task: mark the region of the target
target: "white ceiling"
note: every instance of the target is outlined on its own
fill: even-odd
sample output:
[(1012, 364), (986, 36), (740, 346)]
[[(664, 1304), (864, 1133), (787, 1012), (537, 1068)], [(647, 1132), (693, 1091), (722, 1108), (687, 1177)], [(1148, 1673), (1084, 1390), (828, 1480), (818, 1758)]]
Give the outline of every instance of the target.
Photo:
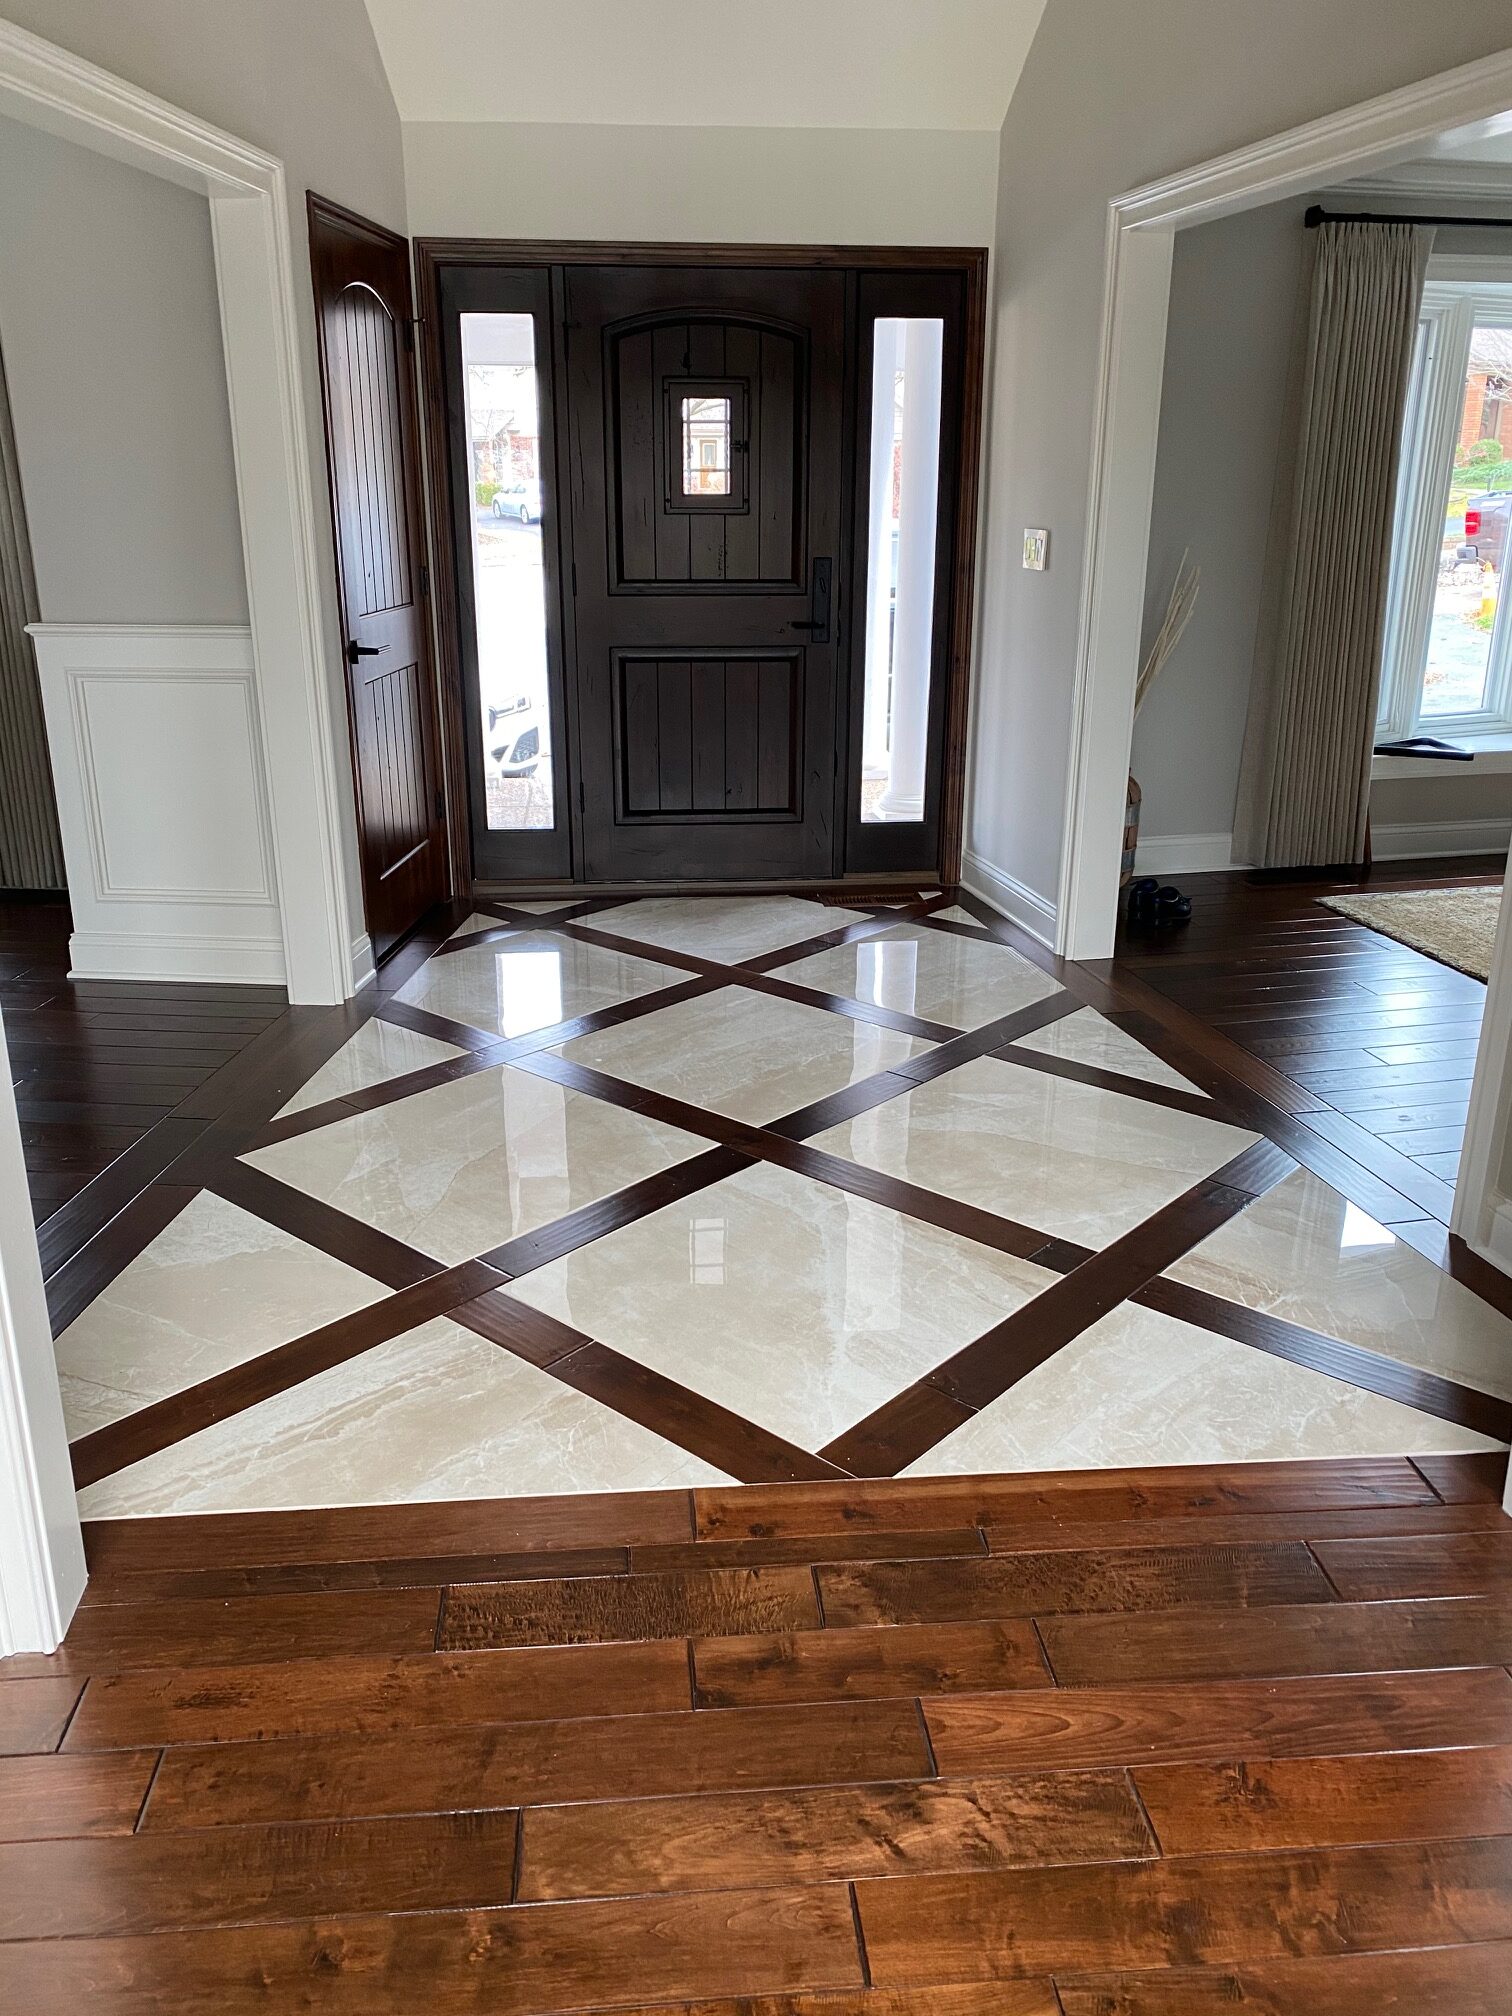
[(399, 113), (404, 121), (999, 130), (1046, 0), (531, 0), (366, 0)]

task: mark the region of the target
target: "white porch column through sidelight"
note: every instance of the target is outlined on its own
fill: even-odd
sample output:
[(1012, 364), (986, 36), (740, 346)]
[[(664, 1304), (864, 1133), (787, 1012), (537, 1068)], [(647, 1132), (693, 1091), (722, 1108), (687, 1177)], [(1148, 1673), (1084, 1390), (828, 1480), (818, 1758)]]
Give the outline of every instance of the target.
[[(931, 317), (877, 322), (877, 352), (879, 375), (885, 339), (890, 346), (900, 419), (896, 454), (872, 458), (872, 519), (876, 521), (878, 485), (883, 486), (889, 518), (896, 479), (897, 564), (891, 640), (891, 687), (887, 729), (887, 782), (873, 816), (885, 822), (917, 821), (923, 818), (935, 589), (944, 322)], [(868, 610), (868, 695), (870, 699), (872, 627)], [(889, 563), (881, 571), (885, 581), (892, 571)], [(878, 402), (873, 394), (874, 429)]]

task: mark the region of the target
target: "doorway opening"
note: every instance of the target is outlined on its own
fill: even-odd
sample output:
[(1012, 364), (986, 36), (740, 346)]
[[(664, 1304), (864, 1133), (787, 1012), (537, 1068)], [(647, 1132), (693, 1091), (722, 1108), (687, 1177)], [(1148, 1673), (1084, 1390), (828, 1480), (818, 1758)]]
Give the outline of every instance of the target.
[(728, 885), (780, 887), (953, 875), (959, 857), (987, 255), (983, 252), (546, 246), (421, 241), (417, 254), (432, 431), (439, 634), (453, 795), (453, 850), (479, 889)]

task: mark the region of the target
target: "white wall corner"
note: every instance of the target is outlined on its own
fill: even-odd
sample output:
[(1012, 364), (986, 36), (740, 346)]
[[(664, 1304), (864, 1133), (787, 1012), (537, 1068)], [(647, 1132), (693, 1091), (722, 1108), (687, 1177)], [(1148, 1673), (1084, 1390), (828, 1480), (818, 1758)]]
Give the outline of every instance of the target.
[(1222, 871), (1232, 867), (1232, 833), (1225, 832), (1141, 836), (1138, 842), (1135, 865), (1135, 874), (1161, 877), (1184, 872), (1188, 873)]
[(996, 867), (968, 848), (963, 853), (962, 883), (970, 892), (989, 904), (1053, 950), (1056, 935), (1057, 913), (1055, 905), (1007, 872)]
[(66, 1434), (3, 1026), (0, 1021), (0, 1656), (55, 1650), (83, 1592), (86, 1570)]

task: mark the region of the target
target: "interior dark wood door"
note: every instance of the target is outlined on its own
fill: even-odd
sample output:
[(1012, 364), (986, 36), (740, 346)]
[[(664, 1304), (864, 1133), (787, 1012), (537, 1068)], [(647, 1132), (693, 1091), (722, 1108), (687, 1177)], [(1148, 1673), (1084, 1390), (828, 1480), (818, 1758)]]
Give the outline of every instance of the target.
[(404, 239), (311, 196), (310, 236), (320, 342), (327, 449), (339, 581), (367, 927), (379, 960), (450, 890), (434, 678), (429, 648), (420, 494), (409, 255)]
[(579, 749), (581, 873), (590, 880), (828, 877), (837, 871), (837, 645), (841, 612), (844, 274), (828, 270), (567, 268), (568, 414)]

